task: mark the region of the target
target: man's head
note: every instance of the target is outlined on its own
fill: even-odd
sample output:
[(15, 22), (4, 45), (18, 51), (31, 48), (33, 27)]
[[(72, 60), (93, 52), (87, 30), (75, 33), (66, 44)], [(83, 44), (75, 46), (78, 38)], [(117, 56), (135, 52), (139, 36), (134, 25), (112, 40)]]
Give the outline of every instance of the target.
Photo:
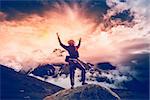
[(68, 43), (70, 46), (74, 46), (75, 43), (74, 40), (69, 40)]

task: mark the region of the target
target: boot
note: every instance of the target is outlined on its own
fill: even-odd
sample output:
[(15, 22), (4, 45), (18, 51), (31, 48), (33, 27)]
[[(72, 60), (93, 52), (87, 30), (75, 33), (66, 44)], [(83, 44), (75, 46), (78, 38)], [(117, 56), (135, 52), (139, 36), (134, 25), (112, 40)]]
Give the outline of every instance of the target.
[(82, 81), (82, 85), (85, 85), (89, 83), (83, 82)]
[(74, 86), (72, 84), (71, 89), (74, 89)]

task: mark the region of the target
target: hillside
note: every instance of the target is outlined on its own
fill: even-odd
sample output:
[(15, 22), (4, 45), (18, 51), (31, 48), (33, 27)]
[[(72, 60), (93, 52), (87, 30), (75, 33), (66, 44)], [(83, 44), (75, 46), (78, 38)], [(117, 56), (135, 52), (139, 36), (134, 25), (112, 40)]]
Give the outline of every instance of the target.
[(14, 70), (2, 65), (0, 65), (0, 70), (1, 86), (1, 92), (0, 90), (1, 95), (0, 95), (1, 100), (16, 99), (14, 100), (18, 99), (19, 100), (30, 99), (34, 100), (33, 99), (39, 100), (44, 99), (42, 98), (48, 95), (50, 95), (59, 91), (60, 90), (64, 89), (60, 87), (49, 83), (44, 82), (35, 78), (28, 76), (24, 74), (19, 73), (15, 71)]
[(80, 86), (73, 89), (68, 89), (60, 91), (57, 93), (52, 95), (45, 98), (44, 100), (120, 100), (120, 97), (115, 93), (109, 89), (99, 85), (89, 84), (88, 85)]

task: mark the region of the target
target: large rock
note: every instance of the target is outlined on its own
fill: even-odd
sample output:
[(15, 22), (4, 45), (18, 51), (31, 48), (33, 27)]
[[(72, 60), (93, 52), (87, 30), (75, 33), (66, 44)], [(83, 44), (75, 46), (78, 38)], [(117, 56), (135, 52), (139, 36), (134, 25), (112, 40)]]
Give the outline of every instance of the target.
[(69, 89), (60, 91), (57, 93), (52, 95), (45, 98), (44, 100), (120, 100), (120, 97), (115, 93), (109, 89), (105, 87), (99, 85), (89, 84), (90, 85), (86, 85), (74, 88), (75, 89)]

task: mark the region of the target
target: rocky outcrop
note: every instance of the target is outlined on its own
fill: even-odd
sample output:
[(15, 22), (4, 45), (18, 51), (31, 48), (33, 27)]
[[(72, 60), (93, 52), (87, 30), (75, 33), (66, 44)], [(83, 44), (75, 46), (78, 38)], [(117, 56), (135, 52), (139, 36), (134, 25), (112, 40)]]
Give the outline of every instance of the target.
[(91, 84), (87, 84), (89, 85), (80, 86), (73, 89), (69, 89), (60, 91), (55, 94), (52, 95), (45, 98), (43, 99), (46, 100), (120, 100), (120, 97), (115, 93), (108, 88), (98, 85)]
[(63, 89), (63, 88), (60, 87), (53, 84), (42, 81), (37, 79), (33, 77), (28, 76), (24, 74), (19, 73), (10, 68), (6, 67), (7, 66), (0, 65), (0, 83), (1, 87), (0, 92), (0, 99), (3, 100), (42, 100), (45, 96), (54, 94), (55, 93)]
[(55, 69), (52, 65), (48, 64), (44, 65), (39, 66), (32, 71), (31, 73), (37, 76), (43, 77), (47, 75), (47, 76), (51, 76), (55, 74)]

